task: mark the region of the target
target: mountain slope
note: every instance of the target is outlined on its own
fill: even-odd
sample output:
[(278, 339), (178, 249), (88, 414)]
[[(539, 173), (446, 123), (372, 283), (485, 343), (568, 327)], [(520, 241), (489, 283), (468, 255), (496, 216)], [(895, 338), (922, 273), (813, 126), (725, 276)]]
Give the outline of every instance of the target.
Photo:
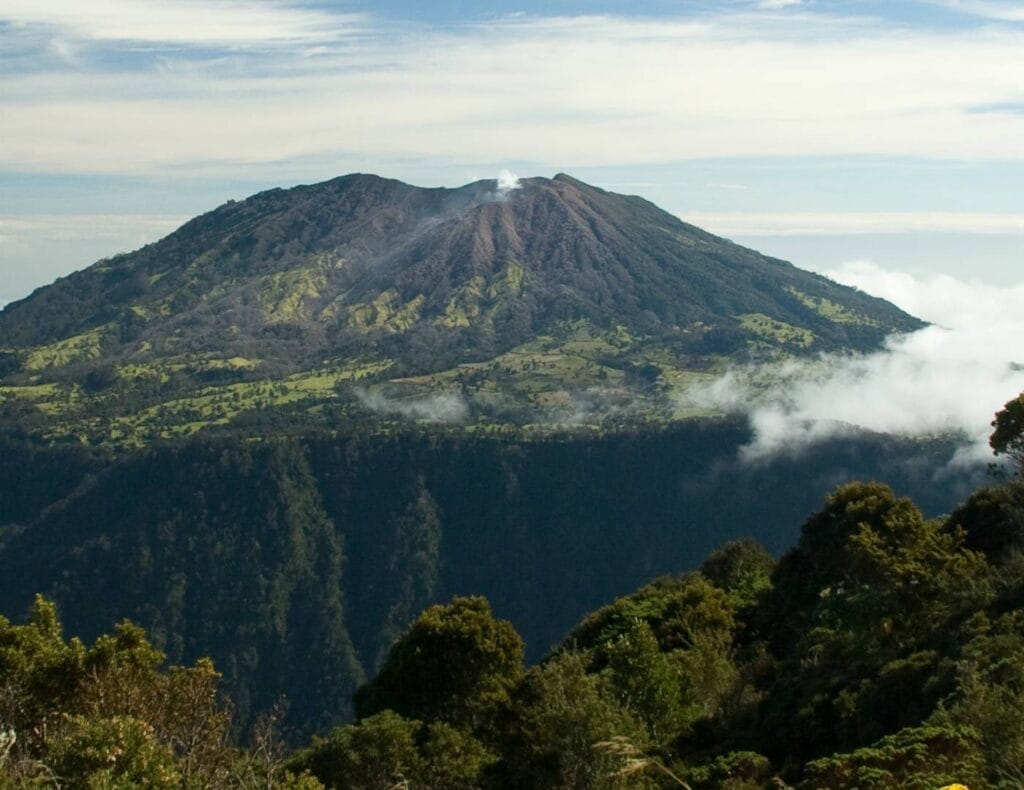
[(0, 476), (0, 503), (32, 498), (0, 521), (0, 615), (20, 619), (38, 591), (59, 603), (69, 633), (91, 640), (124, 616), (144, 626), (173, 663), (213, 657), (242, 725), (287, 696), (287, 729), (302, 734), (347, 716), (351, 694), (421, 608), (459, 594), (485, 594), (526, 638), (528, 659), (537, 661), (588, 610), (658, 575), (693, 567), (720, 542), (751, 534), (777, 553), (793, 542), (797, 524), (839, 480), (882, 479), (919, 499), (929, 513), (948, 512), (973, 482), (967, 475), (933, 484), (953, 449), (952, 443), (867, 436), (836, 439), (801, 454), (751, 466), (736, 459), (750, 432), (740, 421), (690, 421), (664, 429), (533, 441), (438, 432), (254, 441), (196, 439), (119, 453), (102, 469), (82, 451), (77, 473), (50, 481), (52, 471), (69, 460), (68, 448), (7, 444), (4, 453), (34, 475)]
[[(156, 244), (97, 263), (36, 292), (0, 312), (0, 367), (9, 412), (23, 423), (39, 408), (51, 418), (68, 418), (63, 434), (131, 437), (137, 441), (177, 428), (231, 421), (257, 407), (246, 388), (202, 393), (203, 388), (273, 381), (281, 391), (258, 406), (318, 405), (352, 390), (347, 382), (394, 383), (402, 396), (481, 389), (499, 406), (499, 421), (523, 421), (510, 406), (529, 409), (563, 404), (582, 391), (607, 404), (635, 383), (660, 385), (663, 394), (686, 384), (686, 374), (713, 368), (726, 358), (766, 360), (792, 354), (876, 349), (888, 334), (916, 329), (923, 324), (885, 302), (691, 227), (643, 199), (605, 192), (564, 175), (524, 180), (513, 190), (485, 180), (456, 189), (423, 189), (369, 175), (350, 175), (315, 185), (265, 192), (198, 217)], [(208, 403), (180, 403), (218, 393), (233, 402), (212, 416)], [(144, 411), (170, 402), (163, 428)], [(642, 411), (665, 410), (665, 403), (647, 396)], [(316, 382), (288, 383), (314, 370)]]

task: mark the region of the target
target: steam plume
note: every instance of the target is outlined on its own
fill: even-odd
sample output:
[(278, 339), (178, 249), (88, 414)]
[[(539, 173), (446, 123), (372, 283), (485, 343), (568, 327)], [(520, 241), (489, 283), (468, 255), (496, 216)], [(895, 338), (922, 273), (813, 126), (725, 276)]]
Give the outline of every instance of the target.
[(511, 191), (520, 188), (520, 182), (518, 177), (511, 171), (507, 169), (502, 169), (499, 173), (497, 179), (497, 193), (499, 197), (505, 197)]

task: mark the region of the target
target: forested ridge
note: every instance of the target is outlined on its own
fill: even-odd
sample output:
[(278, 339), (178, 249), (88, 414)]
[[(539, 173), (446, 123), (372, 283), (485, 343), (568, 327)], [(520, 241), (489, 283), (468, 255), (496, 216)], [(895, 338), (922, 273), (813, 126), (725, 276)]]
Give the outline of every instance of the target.
[[(525, 664), (523, 638), (479, 596), (462, 596), (425, 608), (385, 651), (379, 671), (354, 692), (354, 722), (326, 730), (295, 749), (282, 745), (280, 707), (261, 717), (243, 740), (231, 739), (232, 703), (217, 691), (221, 676), (208, 658), (168, 669), (141, 629), (124, 622), (89, 645), (64, 637), (55, 605), (38, 597), (23, 626), (0, 618), (0, 781), (4, 787), (69, 787), (606, 788), (937, 788), (959, 782), (972, 788), (1020, 787), (1024, 763), (1024, 482), (1014, 480), (978, 489), (946, 517), (927, 520), (914, 503), (879, 483), (849, 483), (837, 488), (802, 526), (796, 544), (778, 560), (752, 539), (731, 540), (708, 555), (695, 571), (663, 576), (587, 615), (536, 665)], [(312, 661), (302, 664), (300, 684), (328, 688), (331, 669)]]
[(537, 662), (586, 612), (658, 575), (695, 567), (721, 542), (751, 534), (777, 555), (796, 539), (798, 524), (840, 480), (883, 478), (934, 514), (946, 511), (968, 490), (962, 477), (934, 484), (951, 448), (948, 442), (869, 437), (841, 440), (763, 465), (739, 463), (735, 453), (751, 436), (743, 422), (722, 420), (685, 423), (671, 429), (527, 439), (513, 432), (492, 437), (431, 430), (262, 440), (193, 440), (117, 454), (75, 446), (40, 447), (26, 440), (7, 439), (0, 457), (13, 474), (0, 477), (0, 612), (16, 617), (26, 612), (36, 591), (56, 602), (70, 631), (91, 641), (123, 617), (139, 623), (173, 664), (211, 656), (223, 676), (221, 687), (233, 700), (235, 730), (244, 733), (283, 696), (289, 703), (280, 713), (283, 736), (292, 744), (351, 716), (350, 694), (379, 667), (389, 646), (423, 608), (462, 595), (481, 595), (525, 637), (527, 660)]
[[(847, 482), (834, 489), (790, 538), (770, 529), (766, 535), (791, 546), (778, 558), (752, 537), (789, 495), (819, 484), (815, 452), (744, 472), (728, 442), (748, 439), (742, 425), (715, 421), (659, 432), (542, 441), (486, 440), (437, 433), (254, 442), (184, 442), (109, 459), (85, 448), (45, 450), (9, 437), (7, 449), (26, 460), (20, 484), (42, 474), (26, 503), (3, 505), (26, 522), (3, 527), (0, 560), (7, 612), (36, 586), (24, 623), (0, 617), (0, 787), (335, 788), (859, 788), (1018, 787), (1024, 768), (1024, 394), (997, 414), (991, 446), (1010, 461), (997, 478), (934, 519), (882, 482)], [(818, 449), (830, 459), (877, 467), (897, 448), (891, 439), (868, 437)], [(910, 487), (945, 489), (921, 460), (929, 445), (918, 442), (918, 459), (889, 467)], [(503, 609), (528, 630), (577, 612), (530, 661), (522, 635)], [(688, 541), (686, 505), (703, 527)], [(48, 477), (53, 450), (68, 474)], [(591, 596), (605, 597), (587, 614), (576, 607)]]

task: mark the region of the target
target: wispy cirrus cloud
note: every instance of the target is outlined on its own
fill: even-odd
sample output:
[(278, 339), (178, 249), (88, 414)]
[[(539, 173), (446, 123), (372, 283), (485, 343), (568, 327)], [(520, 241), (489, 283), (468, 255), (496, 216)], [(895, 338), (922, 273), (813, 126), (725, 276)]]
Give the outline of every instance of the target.
[(6, 245), (17, 247), (23, 246), (40, 237), (60, 241), (80, 241), (122, 235), (126, 230), (137, 233), (141, 245), (154, 240), (180, 226), (189, 218), (173, 215), (105, 214), (37, 215), (0, 215), (0, 240)]
[(351, 30), (366, 17), (358, 14), (330, 13), (276, 0), (219, 0), (213, 3), (202, 0), (92, 0), (75, 3), (64, 0), (0, 0), (0, 20), (22, 28), (33, 26), (48, 28), (65, 37), (86, 40), (203, 45), (242, 45), (330, 41)]
[[(874, 155), (974, 159), (1024, 159), (1024, 116), (968, 110), (1017, 100), (1024, 66), (1024, 31), (1008, 27), (935, 32), (894, 27), (862, 18), (746, 11), (684, 19), (642, 19), (600, 16), (550, 18), (518, 17), (452, 27), (407, 29), (367, 26), (355, 39), (336, 40), (353, 24), (349, 16), (277, 2), (251, 4), (110, 0), (81, 4), (0, 0), (0, 18), (15, 39), (28, 26), (51, 26), (65, 56), (73, 56), (80, 39), (111, 48), (107, 55), (19, 70), (0, 76), (0, 167), (50, 171), (135, 173), (177, 171), (317, 159), (329, 170), (339, 161), (439, 160), (457, 155), (462, 162), (527, 161), (563, 169), (598, 163), (636, 164), (702, 158), (756, 156)], [(217, 43), (219, 49), (160, 52), (128, 67), (120, 62), (137, 42)], [(265, 58), (243, 50), (245, 42), (286, 43)]]
[(722, 235), (786, 236), (791, 235), (809, 236), (824, 235), (931, 233), (1024, 235), (1024, 214), (949, 212), (705, 212), (696, 211), (680, 214), (683, 220)]
[(979, 105), (968, 108), (968, 111), (976, 113), (1017, 114), (1024, 114), (1024, 101), (1005, 101), (988, 104)]
[(805, 5), (808, 0), (760, 0), (757, 4), (758, 8), (769, 10), (776, 10), (799, 7)]
[(936, 5), (940, 5), (950, 10), (991, 20), (1015, 22), (1024, 22), (1024, 6), (1016, 0), (932, 0)]

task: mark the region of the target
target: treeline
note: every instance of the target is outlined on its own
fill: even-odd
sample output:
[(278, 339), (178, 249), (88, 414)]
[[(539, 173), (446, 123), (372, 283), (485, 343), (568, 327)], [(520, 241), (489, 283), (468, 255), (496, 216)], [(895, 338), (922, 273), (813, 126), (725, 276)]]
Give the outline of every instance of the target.
[(708, 557), (698, 571), (662, 578), (588, 615), (540, 665), (524, 669), (521, 642), (509, 623), (495, 619), (483, 598), (462, 598), (428, 609), (392, 647), (379, 674), (355, 694), (357, 722), (334, 730), (289, 758), (289, 768), (310, 771), (329, 787), (650, 788), (935, 788), (959, 782), (974, 788), (1020, 787), (1024, 762), (1024, 482), (977, 491), (947, 518), (927, 520), (910, 500), (898, 498), (885, 485), (856, 483), (838, 488), (804, 525), (798, 543), (777, 562), (753, 540), (732, 541)]
[(587, 612), (659, 575), (697, 566), (719, 543), (751, 534), (776, 555), (794, 542), (800, 522), (840, 479), (878, 477), (919, 498), (933, 514), (953, 507), (956, 488), (932, 485), (932, 476), (948, 456), (949, 445), (871, 437), (825, 444), (802, 455), (752, 467), (734, 460), (750, 432), (739, 422), (706, 422), (672, 429), (528, 441), (514, 434), (484, 437), (432, 432), (261, 441), (195, 441), (161, 446), (112, 458), (79, 448), (39, 448), (27, 442), (8, 441), (1, 452), (0, 508), (10, 522), (0, 528), (0, 611), (15, 617), (28, 610), (34, 590), (57, 602), (70, 632), (92, 641), (123, 617), (138, 622), (173, 664), (188, 664), (209, 655), (223, 674), (222, 687), (233, 699), (236, 727), (244, 732), (283, 695), (289, 706), (280, 712), (283, 736), (292, 744), (351, 716), (350, 695), (380, 665), (389, 647), (424, 607), (462, 595), (481, 595), (525, 637), (527, 661), (536, 663)]
[[(230, 741), (231, 705), (217, 693), (218, 673), (207, 659), (165, 670), (140, 628), (124, 622), (90, 646), (64, 639), (54, 606), (40, 597), (24, 626), (0, 619), (0, 787), (331, 787), (352, 790), (510, 788), (706, 788), (713, 790), (791, 787), (932, 790), (955, 782), (980, 789), (1020, 786), (1024, 761), (1024, 481), (977, 490), (947, 517), (927, 520), (913, 503), (878, 483), (851, 483), (838, 488), (803, 526), (795, 546), (778, 560), (752, 539), (729, 542), (707, 557), (698, 570), (659, 579), (589, 614), (536, 666), (525, 665), (523, 640), (510, 622), (496, 618), (484, 597), (460, 597), (425, 609), (386, 651), (380, 671), (354, 693), (355, 722), (334, 728), (290, 753), (282, 747), (273, 715), (262, 718), (241, 747)], [(325, 687), (333, 678), (311, 661), (301, 671)]]

